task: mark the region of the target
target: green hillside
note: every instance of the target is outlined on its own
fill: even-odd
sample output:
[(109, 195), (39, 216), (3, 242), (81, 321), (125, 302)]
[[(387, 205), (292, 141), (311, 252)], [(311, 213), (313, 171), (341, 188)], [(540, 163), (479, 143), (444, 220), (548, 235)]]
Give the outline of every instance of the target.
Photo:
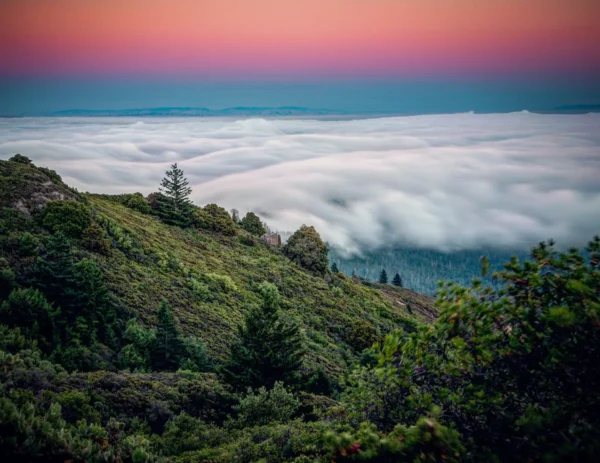
[[(159, 218), (122, 205), (123, 197), (77, 193), (66, 186), (55, 173), (31, 165), (0, 161), (0, 172), (3, 187), (0, 192), (4, 216), (17, 223), (20, 230), (26, 230), (40, 239), (41, 247), (52, 231), (40, 224), (35, 215), (48, 201), (66, 199), (79, 201), (90, 210), (92, 221), (102, 228), (110, 249), (105, 253), (91, 252), (76, 239), (72, 240), (80, 258), (92, 259), (102, 270), (105, 284), (115, 305), (128, 317), (134, 317), (147, 326), (156, 325), (156, 314), (163, 298), (167, 301), (182, 332), (205, 342), (210, 357), (217, 361), (224, 359), (245, 313), (252, 306), (260, 303), (257, 285), (265, 281), (273, 283), (281, 294), (281, 306), (287, 316), (297, 319), (301, 324), (307, 340), (308, 354), (305, 358), (305, 369), (314, 370), (319, 366), (335, 376), (342, 374), (363, 348), (399, 327), (412, 328), (416, 321), (423, 318), (408, 312), (401, 302), (404, 296), (398, 295), (399, 303), (392, 303), (377, 290), (358, 284), (340, 274), (315, 275), (301, 268), (284, 256), (279, 248), (267, 245), (238, 226), (233, 237), (196, 227), (184, 228), (166, 225)], [(13, 262), (19, 259), (5, 247), (3, 258)], [(5, 239), (15, 239), (15, 235), (9, 232)]]
[[(515, 258), (493, 275), (493, 285), (474, 280), (469, 288), (451, 284), (441, 286), (437, 299), (389, 284), (348, 277), (329, 266), (327, 247), (313, 227), (301, 226), (282, 247), (274, 235), (268, 244), (262, 239), (266, 226), (251, 212), (241, 219), (214, 204), (201, 207), (189, 203), (187, 180), (175, 164), (167, 173), (160, 193), (111, 196), (79, 192), (65, 185), (56, 171), (34, 166), (28, 158), (18, 155), (0, 163), (0, 461), (105, 462), (317, 463), (358, 461), (379, 462), (512, 462), (595, 461), (600, 450), (600, 383), (596, 371), (600, 358), (600, 237), (595, 237), (584, 252), (557, 253), (551, 243), (540, 243), (525, 262)], [(483, 278), (490, 264), (482, 261)]]

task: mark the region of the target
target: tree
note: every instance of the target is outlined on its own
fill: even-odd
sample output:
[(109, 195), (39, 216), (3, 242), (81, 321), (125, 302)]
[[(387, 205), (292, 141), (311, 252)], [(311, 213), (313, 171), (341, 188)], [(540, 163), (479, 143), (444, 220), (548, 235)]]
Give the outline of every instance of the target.
[(177, 329), (173, 315), (167, 304), (166, 300), (163, 299), (157, 314), (158, 321), (156, 331), (156, 338), (152, 350), (151, 358), (154, 370), (176, 370), (180, 365), (184, 355), (184, 344), (179, 332)]
[(402, 278), (400, 277), (399, 273), (396, 273), (392, 281), (392, 283), (394, 286), (401, 287), (403, 286)]
[(261, 236), (266, 233), (266, 229), (264, 225), (258, 216), (252, 212), (248, 212), (245, 216), (240, 223), (243, 228), (250, 233), (257, 236)]
[(236, 223), (236, 224), (240, 222), (239, 213), (239, 211), (238, 210), (234, 208), (235, 209), (231, 209), (231, 217), (234, 223)]
[(383, 284), (387, 284), (388, 282), (388, 278), (387, 273), (385, 269), (382, 269), (379, 279), (379, 283)]
[(195, 210), (193, 214), (193, 222), (196, 227), (208, 230), (227, 236), (234, 236), (237, 232), (237, 228), (235, 223), (225, 209), (215, 204), (209, 204), (203, 208)]
[(465, 437), (471, 461), (595, 461), (600, 450), (600, 380), (596, 369), (600, 361), (600, 335), (598, 311), (600, 307), (600, 237), (595, 237), (583, 254), (576, 249), (563, 253), (555, 252), (552, 243), (542, 243), (531, 251), (531, 260), (520, 261), (515, 257), (495, 276), (499, 286), (486, 286), (476, 279), (470, 288), (452, 284), (442, 285), (438, 293), (439, 316), (432, 325), (418, 327), (412, 334), (400, 331), (387, 337), (380, 351), (376, 367), (355, 372), (349, 380), (343, 397), (350, 420), (375, 422), (381, 431), (391, 431), (396, 424), (413, 422), (433, 404), (441, 406), (443, 420)]
[(188, 181), (184, 176), (183, 170), (179, 169), (176, 162), (166, 173), (166, 177), (162, 179), (160, 191), (161, 196), (157, 197), (160, 203), (158, 210), (159, 214), (164, 222), (169, 224), (181, 226), (188, 226), (190, 223), (190, 217), (192, 209), (192, 204), (189, 198), (192, 191)]
[(310, 226), (302, 225), (288, 240), (283, 249), (284, 254), (299, 265), (304, 268), (315, 273), (322, 275), (326, 272), (329, 263), (328, 256), (328, 248), (314, 227)]
[(66, 308), (73, 304), (73, 288), (75, 284), (74, 263), (74, 258), (71, 243), (68, 239), (62, 232), (58, 232), (49, 239), (46, 246), (46, 254), (38, 258), (35, 267), (34, 276), (34, 283), (44, 294), (49, 301), (62, 308)]
[(239, 329), (238, 338), (231, 347), (230, 360), (224, 371), (225, 376), (234, 386), (241, 390), (247, 387), (257, 388), (263, 386), (270, 388), (278, 381), (289, 383), (296, 381), (296, 372), (300, 367), (304, 353), (303, 341), (298, 324), (282, 319), (279, 307), (279, 294), (277, 288), (269, 283), (263, 283), (260, 287), (263, 300), (261, 306), (252, 308), (245, 318), (245, 322)]
[(336, 262), (333, 262), (331, 266), (331, 269), (332, 273), (339, 273), (339, 270), (337, 265)]

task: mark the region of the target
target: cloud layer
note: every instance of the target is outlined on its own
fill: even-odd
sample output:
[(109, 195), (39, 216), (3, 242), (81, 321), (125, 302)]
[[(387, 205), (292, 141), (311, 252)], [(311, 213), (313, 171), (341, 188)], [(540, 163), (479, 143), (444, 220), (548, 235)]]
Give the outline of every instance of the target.
[(57, 170), (66, 182), (83, 191), (110, 193), (155, 191), (169, 163), (179, 162), (193, 187), (193, 201), (199, 205), (215, 202), (225, 207), (259, 212), (272, 228), (291, 231), (303, 223), (315, 225), (327, 240), (351, 252), (388, 245), (416, 246), (444, 250), (491, 246), (521, 247), (551, 237), (566, 245), (581, 245), (600, 229), (600, 114), (574, 115), (543, 115), (524, 112), (507, 114), (458, 114), (347, 120), (167, 118), (56, 118), (0, 119), (0, 158), (5, 159), (17, 152), (29, 156), (34, 162)]

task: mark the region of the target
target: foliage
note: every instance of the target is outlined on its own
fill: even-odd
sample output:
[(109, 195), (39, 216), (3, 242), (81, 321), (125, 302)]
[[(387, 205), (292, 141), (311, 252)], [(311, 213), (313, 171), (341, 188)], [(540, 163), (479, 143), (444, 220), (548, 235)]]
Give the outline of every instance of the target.
[(383, 284), (387, 284), (388, 282), (388, 278), (387, 273), (385, 269), (382, 269), (382, 270), (379, 277), (379, 283)]
[(162, 179), (160, 191), (161, 195), (157, 197), (158, 203), (158, 214), (164, 222), (172, 225), (187, 226), (191, 223), (191, 219), (192, 205), (189, 196), (192, 191), (187, 180), (184, 176), (183, 171), (177, 167), (177, 162), (166, 171), (166, 177)]
[(81, 242), (82, 246), (90, 251), (104, 255), (108, 255), (110, 252), (110, 242), (106, 238), (103, 229), (94, 223), (83, 231), (81, 238)]
[(193, 221), (195, 226), (202, 229), (208, 230), (227, 236), (234, 236), (237, 232), (237, 228), (236, 224), (225, 209), (215, 204), (209, 204), (201, 209), (196, 209), (193, 214)]
[(75, 426), (67, 425), (61, 414), (60, 404), (52, 404), (46, 412), (39, 410), (30, 402), (20, 408), (7, 398), (0, 398), (0, 453), (12, 461), (17, 459), (25, 461), (66, 461), (70, 460), (85, 461), (112, 461), (153, 462), (162, 460), (148, 452), (149, 442), (142, 438), (124, 437), (118, 430), (118, 423), (111, 423), (113, 429), (106, 430), (98, 425), (89, 425), (83, 420)]
[(256, 214), (252, 212), (248, 212), (240, 222), (241, 227), (251, 234), (257, 236), (263, 236), (266, 232), (266, 228), (260, 219)]
[(327, 247), (314, 227), (310, 226), (302, 225), (295, 233), (291, 235), (283, 249), (285, 255), (302, 267), (317, 274), (324, 274), (328, 269)]
[(286, 390), (282, 382), (276, 380), (272, 389), (268, 391), (264, 386), (255, 391), (249, 388), (245, 397), (240, 400), (239, 404), (232, 408), (238, 413), (234, 424), (239, 427), (258, 426), (269, 424), (285, 423), (292, 419), (297, 413), (301, 402), (290, 392)]
[(54, 328), (53, 324), (54, 318), (58, 316), (59, 312), (50, 304), (39, 290), (31, 288), (17, 288), (11, 292), (7, 299), (0, 306), (0, 317), (1, 321), (11, 327), (22, 327), (23, 331), (23, 335), (36, 340), (45, 348), (49, 348), (52, 344), (54, 333)]
[(83, 232), (91, 223), (91, 214), (89, 208), (82, 203), (75, 201), (51, 201), (46, 206), (41, 213), (41, 222), (43, 226), (55, 233), (60, 232), (71, 238), (80, 238)]
[(396, 273), (392, 281), (392, 285), (399, 287), (402, 287), (403, 285), (402, 279), (399, 274), (400, 273)]
[(337, 265), (336, 262), (333, 262), (331, 266), (331, 272), (334, 273), (339, 273), (339, 270)]
[(232, 345), (229, 362), (224, 371), (228, 380), (237, 387), (249, 386), (253, 388), (263, 386), (272, 387), (277, 381), (294, 382), (296, 378), (296, 373), (302, 362), (302, 357), (304, 353), (303, 340), (298, 327), (295, 323), (282, 319), (279, 304), (280, 297), (277, 289), (273, 284), (264, 283), (259, 287), (263, 300), (261, 306), (252, 308), (245, 318), (245, 324), (239, 328), (238, 338)]
[(149, 214), (153, 211), (148, 202), (141, 193), (134, 193), (124, 200), (124, 205), (128, 207), (144, 214)]
[[(444, 408), (442, 419), (454, 424), (474, 461), (589, 461), (598, 451), (599, 433), (598, 412), (600, 405), (599, 384), (594, 369), (600, 359), (598, 321), (600, 290), (600, 238), (595, 238), (587, 249), (588, 259), (575, 250), (564, 253), (555, 252), (550, 243), (542, 243), (532, 250), (532, 261), (519, 262), (516, 258), (495, 276), (504, 284), (500, 290), (486, 287), (476, 280), (471, 288), (449, 285), (442, 287), (438, 303), (442, 309), (438, 321), (431, 327), (423, 327), (411, 334), (402, 333), (388, 337), (381, 350), (379, 367), (372, 371), (365, 369), (354, 376), (345, 396), (351, 416), (376, 422), (385, 429), (399, 422), (411, 422), (434, 402)], [(377, 392), (368, 396), (363, 393), (368, 390)]]
[(24, 156), (20, 154), (16, 154), (7, 160), (11, 162), (13, 162), (28, 165), (32, 165), (32, 161), (26, 156)]
[(151, 354), (152, 365), (155, 370), (176, 370), (179, 366), (184, 355), (184, 344), (180, 334), (175, 324), (174, 317), (168, 306), (167, 302), (163, 299), (157, 314), (157, 324), (155, 341), (152, 347)]
[(325, 438), (326, 444), (333, 454), (332, 461), (361, 461), (394, 463), (399, 462), (426, 462), (430, 463), (445, 462), (459, 462), (463, 460), (464, 448), (456, 431), (442, 425), (434, 418), (422, 417), (412, 426), (397, 425), (392, 432), (385, 436), (381, 436), (374, 425), (364, 422), (354, 436), (349, 433), (336, 434), (329, 431)]
[(377, 330), (372, 323), (362, 319), (359, 319), (352, 322), (348, 328), (345, 337), (346, 342), (356, 350), (359, 352), (369, 347), (378, 340)]

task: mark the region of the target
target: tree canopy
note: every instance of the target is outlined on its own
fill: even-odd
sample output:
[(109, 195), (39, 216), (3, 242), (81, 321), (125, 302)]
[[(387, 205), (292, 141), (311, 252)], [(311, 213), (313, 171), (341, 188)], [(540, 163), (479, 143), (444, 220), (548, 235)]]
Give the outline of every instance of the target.
[(316, 230), (313, 226), (302, 225), (294, 234), (292, 234), (284, 246), (283, 251), (290, 259), (302, 267), (317, 274), (324, 274), (327, 270), (329, 261), (327, 245), (325, 244)]
[(226, 377), (234, 385), (241, 388), (250, 387), (257, 388), (263, 386), (270, 388), (278, 381), (282, 381), (288, 384), (297, 380), (296, 373), (302, 362), (302, 358), (304, 354), (303, 339), (297, 324), (283, 318), (279, 305), (280, 296), (276, 287), (269, 283), (264, 283), (259, 287), (262, 297), (262, 305), (252, 308), (245, 318), (244, 324), (239, 329), (238, 337), (232, 345), (229, 363), (224, 371)]

